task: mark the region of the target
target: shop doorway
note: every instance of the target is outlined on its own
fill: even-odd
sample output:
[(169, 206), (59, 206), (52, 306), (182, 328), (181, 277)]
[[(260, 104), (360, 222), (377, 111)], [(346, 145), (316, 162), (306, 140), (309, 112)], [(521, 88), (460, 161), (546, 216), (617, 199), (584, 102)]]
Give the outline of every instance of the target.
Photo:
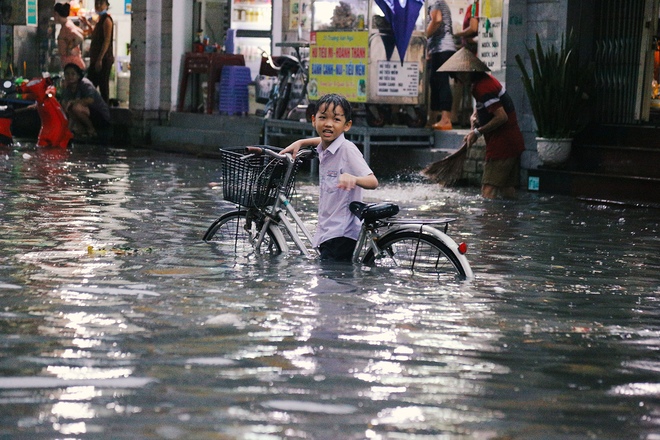
[(655, 26), (653, 34), (651, 47), (649, 51), (651, 54), (652, 59), (648, 63), (653, 66), (648, 70), (647, 74), (652, 76), (651, 83), (649, 113), (649, 118), (651, 122), (660, 123), (660, 1), (656, 1), (654, 5), (655, 9), (653, 17), (659, 17), (651, 24)]
[[(600, 1), (580, 3), (581, 13), (589, 8), (594, 20), (588, 28), (591, 35), (591, 58), (596, 64), (595, 85), (596, 89), (595, 96), (596, 100), (593, 117), (597, 122), (607, 124), (644, 124), (660, 117), (660, 103), (654, 96), (654, 81), (660, 81), (658, 76), (660, 63), (658, 35), (659, 0), (598, 0)], [(581, 37), (585, 37), (583, 28)]]

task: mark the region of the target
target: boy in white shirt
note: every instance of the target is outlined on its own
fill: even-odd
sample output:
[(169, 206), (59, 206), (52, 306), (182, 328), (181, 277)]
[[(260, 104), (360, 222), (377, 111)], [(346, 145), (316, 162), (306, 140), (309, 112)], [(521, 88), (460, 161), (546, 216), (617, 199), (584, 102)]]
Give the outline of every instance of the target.
[(362, 201), (362, 189), (375, 189), (378, 185), (378, 181), (358, 148), (344, 137), (344, 133), (348, 131), (352, 125), (352, 112), (350, 104), (343, 96), (335, 94), (326, 94), (318, 101), (316, 114), (312, 116), (312, 123), (319, 137), (297, 140), (281, 152), (289, 152), (295, 155), (301, 147), (316, 146), (319, 159), (319, 190), (318, 223), (312, 244), (320, 250), (321, 260), (350, 261), (353, 253), (361, 226), (360, 220), (349, 211), (349, 204), (353, 201)]

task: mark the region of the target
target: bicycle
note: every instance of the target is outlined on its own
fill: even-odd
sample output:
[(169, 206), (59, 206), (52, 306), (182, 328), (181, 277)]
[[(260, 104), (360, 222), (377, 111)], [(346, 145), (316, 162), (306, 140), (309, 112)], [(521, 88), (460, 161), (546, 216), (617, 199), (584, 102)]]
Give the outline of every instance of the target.
[[(245, 154), (221, 149), (223, 178), (223, 198), (238, 205), (237, 209), (221, 216), (210, 225), (202, 239), (207, 242), (214, 241), (226, 244), (232, 243), (235, 253), (277, 256), (290, 253), (288, 237), (301, 254), (310, 258), (318, 256), (318, 251), (311, 246), (312, 235), (290, 202), (289, 197), (294, 187), (295, 177), (301, 163), (315, 154), (315, 150), (300, 150), (295, 160), (290, 154), (279, 154), (274, 147), (264, 146), (245, 147)], [(389, 202), (373, 203), (351, 202), (350, 211), (363, 221), (352, 259), (353, 263), (388, 268), (417, 275), (431, 275), (438, 278), (451, 277), (462, 279), (473, 278), (473, 273), (465, 255), (467, 248), (465, 243), (458, 244), (446, 234), (449, 223), (455, 222), (456, 218), (422, 219), (395, 218), (399, 211), (398, 205)]]
[(295, 48), (295, 56), (286, 54), (281, 55), (273, 59), (265, 50), (261, 55), (266, 57), (268, 65), (277, 72), (277, 81), (272, 90), (265, 108), (265, 118), (290, 120), (300, 113), (307, 117), (307, 110), (309, 103), (307, 96), (307, 85), (309, 80), (308, 71), (308, 59), (301, 55), (300, 48), (308, 47), (308, 43), (279, 43), (283, 46)]

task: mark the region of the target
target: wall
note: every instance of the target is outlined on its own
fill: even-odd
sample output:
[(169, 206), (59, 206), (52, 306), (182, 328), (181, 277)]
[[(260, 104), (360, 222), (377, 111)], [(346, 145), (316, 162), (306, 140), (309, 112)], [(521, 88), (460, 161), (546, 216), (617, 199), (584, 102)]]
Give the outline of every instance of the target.
[(519, 122), (525, 141), (526, 149), (522, 157), (522, 169), (521, 177), (526, 187), (527, 175), (526, 170), (535, 168), (540, 164), (536, 150), (536, 126), (528, 99), (525, 94), (521, 80), (521, 73), (515, 62), (515, 56), (520, 53), (528, 63), (526, 48), (535, 46), (537, 32), (543, 44), (559, 43), (567, 25), (568, 0), (510, 0), (507, 33), (507, 52), (506, 56), (509, 68), (506, 73), (506, 80), (507, 90), (514, 102)]

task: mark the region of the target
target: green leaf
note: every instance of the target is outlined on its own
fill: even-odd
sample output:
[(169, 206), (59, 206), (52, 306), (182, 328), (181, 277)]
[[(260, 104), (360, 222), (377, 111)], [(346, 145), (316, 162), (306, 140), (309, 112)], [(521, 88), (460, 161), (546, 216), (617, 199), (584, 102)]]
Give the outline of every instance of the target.
[(569, 138), (585, 127), (588, 121), (588, 111), (590, 88), (593, 83), (593, 77), (594, 69), (592, 64), (583, 65), (580, 61), (578, 53), (575, 47), (575, 41), (571, 33), (567, 39), (562, 36), (560, 47), (553, 45), (544, 48), (537, 33), (535, 48), (526, 48), (530, 63), (529, 71), (519, 53), (515, 57), (516, 62), (522, 73), (522, 82), (529, 100), (536, 123), (538, 136), (548, 138)]

